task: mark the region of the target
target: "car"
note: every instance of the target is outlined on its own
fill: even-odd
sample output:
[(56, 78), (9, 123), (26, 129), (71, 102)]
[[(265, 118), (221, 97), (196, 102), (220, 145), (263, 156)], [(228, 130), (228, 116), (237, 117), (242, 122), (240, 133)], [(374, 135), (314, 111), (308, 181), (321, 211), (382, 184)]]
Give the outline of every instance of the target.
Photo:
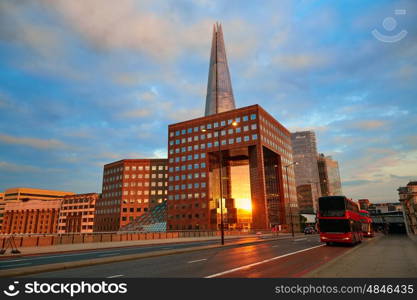
[(306, 228), (305, 226), (304, 233), (307, 234), (313, 234), (315, 231), (313, 227), (309, 226), (307, 226)]

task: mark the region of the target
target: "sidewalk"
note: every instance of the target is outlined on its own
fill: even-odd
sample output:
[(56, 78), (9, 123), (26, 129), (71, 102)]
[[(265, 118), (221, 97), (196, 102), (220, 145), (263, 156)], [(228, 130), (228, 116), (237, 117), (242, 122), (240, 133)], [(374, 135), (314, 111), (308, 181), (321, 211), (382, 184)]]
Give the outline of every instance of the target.
[(346, 254), (303, 276), (310, 278), (361, 278), (394, 278), (417, 277), (417, 245), (405, 235), (388, 235), (372, 239), (374, 240), (365, 241), (363, 245), (357, 246)]
[[(220, 242), (220, 236), (216, 236), (212, 237), (201, 237), (179, 238), (164, 239), (144, 240), (140, 240), (116, 242), (85, 243), (75, 244), (62, 244), (50, 246), (34, 247), (29, 247), (19, 248), (22, 254), (10, 255), (10, 248), (5, 255), (0, 255), (0, 259), (24, 255), (35, 255), (51, 253), (58, 253), (78, 251), (84, 251), (100, 249), (118, 248), (125, 247), (140, 246), (155, 245), (179, 243), (196, 242), (219, 240)], [(248, 238), (248, 242), (256, 240), (272, 238), (284, 238), (291, 237), (292, 234), (282, 233), (277, 236), (270, 234), (262, 234), (260, 237), (255, 234), (245, 235), (237, 235), (225, 236), (225, 240), (230, 240)], [(302, 234), (296, 234), (297, 236)]]

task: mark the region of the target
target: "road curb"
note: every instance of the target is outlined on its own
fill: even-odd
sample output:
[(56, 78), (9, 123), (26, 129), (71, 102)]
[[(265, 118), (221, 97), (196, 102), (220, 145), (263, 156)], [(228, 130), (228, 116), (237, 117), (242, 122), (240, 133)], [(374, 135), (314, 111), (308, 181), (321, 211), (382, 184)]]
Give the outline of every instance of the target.
[(373, 237), (369, 242), (363, 243), (363, 242), (359, 245), (355, 246), (333, 259), (310, 272), (300, 277), (303, 278), (317, 278), (311, 275), (313, 275), (318, 273), (324, 269), (330, 267), (335, 264), (341, 259), (354, 252), (366, 246), (370, 243), (374, 243), (383, 237), (385, 235), (380, 235)]
[(239, 242), (226, 245), (215, 245), (194, 247), (175, 250), (163, 250), (146, 253), (124, 255), (111, 257), (100, 258), (71, 262), (59, 263), (27, 267), (11, 269), (0, 271), (0, 277), (15, 277), (39, 273), (76, 268), (118, 262), (147, 258), (191, 252), (220, 248), (227, 248), (246, 245), (262, 243), (278, 240), (290, 239), (293, 237), (280, 237), (244, 242)]

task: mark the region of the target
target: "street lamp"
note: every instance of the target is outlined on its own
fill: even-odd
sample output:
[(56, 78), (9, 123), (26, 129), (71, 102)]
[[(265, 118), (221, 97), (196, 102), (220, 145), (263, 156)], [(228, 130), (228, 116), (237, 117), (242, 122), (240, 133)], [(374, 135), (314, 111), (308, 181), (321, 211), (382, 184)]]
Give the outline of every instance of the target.
[[(224, 245), (224, 231), (223, 210), (223, 195), (222, 176), (222, 172), (223, 160), (221, 148), (220, 134), (222, 130), (232, 127), (235, 127), (239, 124), (235, 121), (231, 122), (233, 123), (217, 128), (218, 129), (213, 129), (213, 132), (217, 133), (218, 148), (219, 156), (219, 167), (220, 187), (220, 215), (221, 219), (220, 223), (221, 237), (221, 245)], [(207, 132), (207, 129), (202, 129), (202, 132)]]
[(292, 166), (293, 165), (298, 165), (298, 162), (294, 162), (285, 166), (284, 166), (286, 170), (287, 188), (289, 203), (289, 207), (290, 219), (291, 229), (292, 237), (294, 237), (294, 233), (293, 218), (291, 204), (290, 192), (289, 185), (288, 171), (288, 167)]

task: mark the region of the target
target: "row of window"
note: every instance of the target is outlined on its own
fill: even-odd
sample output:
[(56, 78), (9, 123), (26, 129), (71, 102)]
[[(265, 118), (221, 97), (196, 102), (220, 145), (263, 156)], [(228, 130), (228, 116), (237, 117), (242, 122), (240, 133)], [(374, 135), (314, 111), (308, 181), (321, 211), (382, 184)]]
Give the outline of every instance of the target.
[(202, 130), (207, 129), (209, 130), (213, 128), (223, 127), (224, 126), (232, 124), (234, 122), (238, 123), (242, 122), (246, 122), (250, 120), (256, 120), (257, 116), (255, 113), (249, 116), (247, 115), (241, 116), (243, 117), (238, 117), (234, 119), (222, 120), (218, 122), (210, 123), (204, 125), (186, 128), (181, 130), (171, 131), (169, 135), (170, 137), (183, 135), (185, 134), (196, 133)]
[[(132, 181), (134, 182), (126, 182), (122, 185), (125, 187), (136, 187), (136, 186), (140, 187), (144, 186), (147, 187), (149, 186), (149, 182), (138, 182)], [(150, 185), (152, 187), (161, 187), (168, 186), (168, 182), (154, 181), (152, 181)]]
[(78, 205), (79, 206), (62, 206), (61, 210), (65, 210), (80, 209), (90, 209), (88, 208), (93, 209), (94, 207), (94, 205), (86, 205), (82, 206)]
[(189, 189), (193, 189), (206, 188), (206, 182), (200, 182), (202, 183), (195, 182), (197, 183), (192, 183), (177, 185), (170, 185), (169, 187), (169, 191), (171, 191), (176, 190), (174, 191)]
[[(85, 230), (88, 229), (93, 229), (93, 225), (83, 225), (82, 224), (81, 229)], [(66, 226), (61, 226), (60, 225), (59, 230), (61, 230), (65, 231), (66, 230)]]
[(184, 194), (186, 193), (180, 194), (170, 195), (168, 196), (168, 200), (179, 200), (192, 199), (196, 200), (201, 198), (202, 199), (206, 198), (206, 193), (204, 192), (200, 192), (202, 193), (192, 193)]
[(197, 153), (193, 155), (189, 155), (187, 156), (185, 155), (180, 157), (180, 156), (174, 158), (170, 158), (169, 161), (171, 163), (177, 162), (175, 163), (182, 162), (193, 160), (205, 159), (206, 157), (206, 153), (203, 153), (199, 154)]
[(198, 163), (194, 164), (190, 164), (186, 165), (184, 164), (180, 166), (170, 167), (169, 168), (169, 172), (171, 173), (175, 171), (176, 172), (190, 170), (195, 170), (200, 168), (204, 169), (206, 168), (206, 164), (207, 163), (203, 162), (199, 164)]
[(90, 215), (94, 213), (94, 211), (83, 211), (81, 212), (62, 212), (61, 211), (60, 216), (71, 216), (86, 215)]
[(287, 134), (282, 131), (279, 127), (272, 123), (264, 117), (260, 116), (260, 121), (265, 123), (265, 125), (271, 129), (274, 133), (279, 135), (286, 140), (287, 140), (287, 143), (290, 143), (289, 136), (288, 138)]
[[(219, 145), (218, 141), (213, 141), (215, 142), (210, 142), (206, 144), (199, 144), (192, 146), (178, 148), (172, 149), (169, 150), (169, 154), (174, 154), (183, 153), (188, 151), (192, 151), (205, 150), (207, 145), (207, 148), (218, 147)], [(242, 141), (242, 137), (237, 137), (235, 138), (225, 139), (221, 140), (221, 145), (225, 145), (228, 144), (230, 145), (236, 143), (241, 143)], [(249, 135), (243, 136), (243, 142), (247, 142), (251, 140), (255, 140), (259, 139), (257, 134), (252, 134), (254, 135)]]
[(201, 172), (203, 173), (192, 173), (179, 175), (173, 176), (169, 176), (169, 181), (170, 181), (189, 180), (201, 178), (206, 178), (206, 172)]
[[(168, 142), (170, 146), (188, 143), (195, 142), (201, 140), (210, 139), (214, 137), (218, 137), (219, 133), (219, 132), (215, 131), (215, 132), (206, 134), (196, 135), (192, 137), (191, 136), (186, 138), (178, 139), (173, 139)], [(246, 125), (242, 127), (231, 128), (226, 130), (226, 129), (220, 131), (220, 136), (226, 136), (227, 134), (231, 135), (233, 134), (237, 134), (241, 133), (243, 128), (243, 132), (247, 132), (250, 130), (255, 130), (257, 129), (257, 125), (255, 122), (254, 124)]]
[(125, 171), (130, 171), (130, 170), (134, 171), (139, 170), (139, 171), (144, 170), (152, 170), (154, 171), (159, 170), (161, 171), (166, 170), (166, 166), (164, 165), (162, 165), (156, 166), (155, 165), (151, 167), (149, 166), (125, 166)]
[(127, 190), (123, 191), (123, 193), (124, 196), (131, 195), (151, 195), (160, 195), (167, 194), (167, 191), (165, 190), (151, 190), (149, 193), (149, 190), (143, 190), (145, 191), (139, 190)]

